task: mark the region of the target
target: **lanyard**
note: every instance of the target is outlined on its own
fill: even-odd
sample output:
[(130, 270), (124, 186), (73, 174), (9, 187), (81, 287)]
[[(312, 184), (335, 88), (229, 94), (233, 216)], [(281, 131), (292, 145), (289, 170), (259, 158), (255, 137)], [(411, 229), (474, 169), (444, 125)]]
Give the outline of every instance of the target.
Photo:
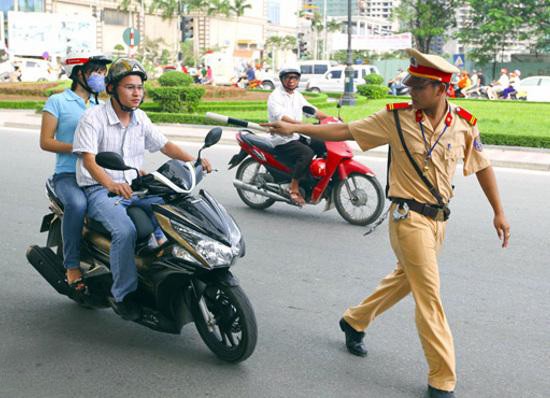
[(417, 113), (417, 118), (419, 126), (421, 131), (424, 144), (426, 149), (426, 153), (424, 161), (424, 172), (427, 172), (429, 170), (428, 163), (431, 159), (433, 151), (446, 131), (449, 125), (450, 125), (449, 114), (447, 116), (445, 121), (445, 125), (441, 132), (438, 136), (433, 145), (431, 147), (427, 140), (421, 119), (419, 121)]

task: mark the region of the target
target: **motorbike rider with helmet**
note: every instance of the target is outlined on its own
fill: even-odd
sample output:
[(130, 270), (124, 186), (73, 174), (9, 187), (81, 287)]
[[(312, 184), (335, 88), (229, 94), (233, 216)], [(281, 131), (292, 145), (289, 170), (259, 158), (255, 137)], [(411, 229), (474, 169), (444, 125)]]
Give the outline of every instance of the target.
[[(73, 152), (79, 155), (77, 163), (77, 181), (84, 191), (88, 200), (88, 215), (103, 225), (111, 234), (110, 264), (113, 280), (111, 289), (113, 309), (125, 320), (138, 320), (141, 315), (141, 309), (131, 296), (138, 286), (137, 271), (134, 257), (136, 238), (136, 228), (125, 210), (128, 205), (139, 206), (152, 216), (151, 204), (160, 202), (161, 198), (149, 197), (141, 199), (132, 196), (132, 190), (128, 182), (136, 176), (134, 171), (119, 171), (104, 169), (95, 162), (95, 155), (100, 152), (110, 151), (120, 154), (126, 164), (140, 170), (143, 163), (145, 149), (151, 152), (160, 151), (171, 158), (186, 162), (194, 160), (193, 156), (168, 140), (139, 108), (144, 99), (144, 83), (147, 79), (147, 75), (141, 64), (134, 59), (120, 58), (114, 62), (110, 68), (105, 80), (107, 91), (111, 98), (103, 104), (87, 111), (81, 119), (76, 131)], [(203, 157), (202, 164), (205, 170), (211, 171), (210, 163)], [(116, 194), (116, 197), (109, 197), (109, 192)]]
[[(322, 156), (326, 151), (324, 142), (314, 139), (309, 139), (296, 133), (287, 136), (271, 133), (271, 140), (276, 149), (275, 154), (286, 163), (292, 165), (292, 177), (289, 189), (290, 198), (297, 206), (303, 206), (305, 201), (299, 189), (299, 182), (306, 177), (309, 165), (315, 154)], [(297, 89), (301, 74), (299, 67), (290, 65), (280, 69), (279, 76), (282, 86), (275, 89), (268, 98), (268, 116), (270, 122), (281, 121), (296, 124), (302, 123), (303, 106), (312, 106)], [(329, 116), (313, 107), (316, 111), (315, 116), (320, 120)]]
[(105, 90), (104, 79), (110, 59), (100, 54), (81, 52), (77, 52), (69, 55), (62, 63), (67, 75), (72, 81), (71, 88), (49, 97), (43, 109), (40, 138), (40, 147), (44, 150), (56, 153), (56, 164), (53, 179), (54, 188), (64, 207), (65, 216), (62, 223), (63, 249), (64, 266), (66, 270), (66, 278), (69, 286), (79, 292), (84, 292), (86, 287), (82, 279), (82, 274), (80, 268), (80, 247), (81, 233), (87, 206), (86, 196), (76, 182), (76, 165), (77, 157), (72, 152), (74, 135), (79, 119), (88, 107), (92, 107), (98, 104), (98, 94)]

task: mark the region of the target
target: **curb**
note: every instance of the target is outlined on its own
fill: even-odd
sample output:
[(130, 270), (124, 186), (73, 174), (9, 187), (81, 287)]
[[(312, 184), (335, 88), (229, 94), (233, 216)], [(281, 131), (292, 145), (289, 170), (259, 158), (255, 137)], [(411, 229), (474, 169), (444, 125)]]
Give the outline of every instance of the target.
[[(516, 161), (509, 159), (491, 159), (491, 164), (496, 167), (523, 169), (547, 172), (550, 171), (550, 161), (547, 163), (542, 162)], [(539, 154), (543, 156), (550, 156), (550, 150), (543, 148), (505, 147), (490, 145), (485, 148), (494, 151), (500, 151), (507, 150), (519, 152)], [(198, 134), (172, 133), (165, 130), (166, 137), (172, 140), (194, 142), (203, 142), (203, 137)], [(40, 124), (7, 121), (0, 124), (0, 127), (9, 128), (17, 128), (33, 130), (40, 130)], [(357, 149), (353, 148), (354, 155), (387, 159), (387, 150), (382, 148), (371, 150), (365, 153)], [(176, 125), (180, 126), (182, 130), (189, 129), (202, 129), (206, 132), (208, 128), (215, 126), (193, 125)], [(220, 144), (237, 146), (237, 142), (233, 137), (229, 138), (221, 137)], [(237, 132), (240, 128), (225, 126), (222, 128), (227, 132)], [(163, 127), (174, 127), (174, 124), (163, 123), (159, 123), (158, 126)]]

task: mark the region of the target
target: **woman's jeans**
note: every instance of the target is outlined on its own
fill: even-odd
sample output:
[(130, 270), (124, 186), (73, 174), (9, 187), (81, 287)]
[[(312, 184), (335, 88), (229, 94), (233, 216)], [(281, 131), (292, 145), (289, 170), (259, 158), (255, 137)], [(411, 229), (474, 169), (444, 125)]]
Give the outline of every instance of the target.
[(77, 185), (75, 173), (60, 173), (53, 176), (54, 187), (56, 194), (63, 204), (64, 208), (64, 214), (62, 224), (64, 267), (68, 269), (78, 268), (80, 264), (80, 247), (82, 230), (87, 209), (87, 199), (83, 190)]

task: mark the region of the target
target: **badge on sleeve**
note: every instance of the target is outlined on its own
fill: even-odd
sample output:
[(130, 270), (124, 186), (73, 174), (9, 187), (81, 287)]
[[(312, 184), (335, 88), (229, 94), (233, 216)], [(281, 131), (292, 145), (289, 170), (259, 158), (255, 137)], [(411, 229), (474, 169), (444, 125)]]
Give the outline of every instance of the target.
[(483, 146), (481, 140), (479, 136), (475, 137), (473, 144), (475, 150), (479, 152), (482, 152), (483, 150)]

